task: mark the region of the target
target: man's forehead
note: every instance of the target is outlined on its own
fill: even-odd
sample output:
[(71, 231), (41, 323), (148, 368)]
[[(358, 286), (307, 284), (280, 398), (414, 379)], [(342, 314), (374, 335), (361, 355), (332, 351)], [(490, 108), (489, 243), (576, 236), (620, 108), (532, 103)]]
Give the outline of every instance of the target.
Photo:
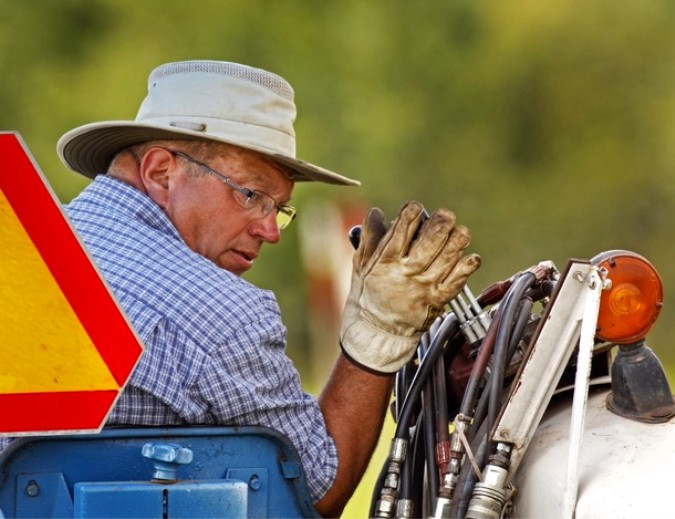
[(220, 163), (240, 182), (253, 182), (262, 188), (277, 189), (281, 187), (292, 189), (294, 185), (292, 171), (287, 167), (277, 162), (264, 154), (237, 146), (225, 144), (217, 155)]

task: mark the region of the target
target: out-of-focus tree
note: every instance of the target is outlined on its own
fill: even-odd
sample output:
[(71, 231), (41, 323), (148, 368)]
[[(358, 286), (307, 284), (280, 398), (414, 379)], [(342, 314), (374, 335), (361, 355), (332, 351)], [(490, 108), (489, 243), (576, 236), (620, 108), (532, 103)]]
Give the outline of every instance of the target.
[[(166, 61), (200, 58), (229, 59), (275, 70), (289, 79), (297, 90), (299, 156), (364, 180), (358, 195), (392, 215), (403, 200), (416, 197), (430, 208), (449, 205), (474, 232), (473, 248), (484, 256), (484, 265), (471, 284), (476, 288), (543, 259), (553, 259), (561, 268), (568, 257), (588, 257), (610, 248), (632, 248), (653, 260), (666, 281), (666, 305), (651, 342), (663, 358), (675, 360), (665, 349), (675, 336), (674, 313), (669, 303), (675, 298), (675, 268), (672, 264), (675, 157), (671, 143), (675, 134), (674, 5), (667, 0), (646, 3), (597, 1), (493, 2), (446, 1), (374, 3), (355, 0), (252, 2), (248, 0), (198, 0), (194, 2), (113, 0), (0, 1), (0, 129), (20, 131), (60, 197), (69, 201), (87, 182), (60, 165), (53, 151), (57, 137), (74, 126), (97, 120), (132, 118), (145, 91), (145, 80), (151, 67)], [(305, 289), (301, 268), (297, 230), (289, 230), (280, 246), (271, 248), (249, 279), (277, 291), (289, 327), (290, 352), (305, 349)], [(306, 185), (297, 189), (298, 206), (311, 198), (349, 199), (355, 195), (353, 189)]]

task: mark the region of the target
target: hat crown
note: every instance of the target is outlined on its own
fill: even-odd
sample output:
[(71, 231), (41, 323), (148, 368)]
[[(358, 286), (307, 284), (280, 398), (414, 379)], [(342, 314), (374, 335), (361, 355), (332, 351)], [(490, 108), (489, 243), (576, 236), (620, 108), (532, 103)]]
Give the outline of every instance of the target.
[(230, 62), (190, 61), (165, 64), (155, 69), (148, 79), (148, 93), (142, 104), (136, 117), (138, 123), (162, 125), (191, 130), (266, 152), (295, 157), (296, 151), (293, 123), (296, 116), (292, 87), (281, 77), (263, 70)]
[(148, 93), (141, 105), (134, 121), (112, 121), (88, 124), (71, 130), (62, 136), (57, 145), (57, 150), (62, 161), (70, 168), (92, 178), (106, 171), (115, 154), (132, 145), (155, 140), (174, 139), (215, 141), (234, 145), (261, 153), (290, 169), (295, 180), (315, 180), (334, 184), (355, 185), (359, 182), (296, 158), (296, 143), (293, 125), (297, 114), (292, 86), (279, 75), (246, 65), (231, 62), (199, 60), (162, 64), (152, 71), (148, 79)]

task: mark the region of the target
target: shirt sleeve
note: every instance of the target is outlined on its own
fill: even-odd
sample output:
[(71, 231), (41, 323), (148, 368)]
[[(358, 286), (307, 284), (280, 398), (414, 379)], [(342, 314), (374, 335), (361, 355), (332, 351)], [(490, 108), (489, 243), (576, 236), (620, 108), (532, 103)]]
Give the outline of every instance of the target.
[(316, 503), (326, 494), (336, 477), (338, 461), (336, 447), (326, 428), (324, 420), (316, 399), (302, 390), (298, 373), (291, 361), (285, 353), (285, 343), (278, 339), (286, 334), (280, 321), (270, 319), (251, 323), (237, 331), (233, 341), (213, 351), (210, 361), (197, 382), (200, 397), (208, 402), (211, 412), (219, 423), (231, 425), (258, 425), (270, 427), (286, 435), (291, 441), (300, 455), (312, 498)]

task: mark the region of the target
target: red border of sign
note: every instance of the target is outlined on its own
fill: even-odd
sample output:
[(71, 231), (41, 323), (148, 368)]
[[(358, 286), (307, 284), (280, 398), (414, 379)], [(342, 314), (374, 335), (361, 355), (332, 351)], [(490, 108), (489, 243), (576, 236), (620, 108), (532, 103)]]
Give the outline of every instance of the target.
[[(51, 273), (66, 298), (119, 386), (123, 386), (143, 351), (141, 344), (67, 220), (56, 197), (51, 191), (20, 137), (15, 132), (0, 132), (0, 157), (3, 169), (0, 173), (0, 187)], [(90, 403), (95, 394), (109, 394), (103, 391), (63, 393), (63, 401), (82, 408)], [(49, 399), (46, 393), (34, 393), (34, 397)], [(30, 400), (30, 393), (16, 398)], [(0, 395), (1, 403), (9, 395)], [(61, 428), (49, 426), (52, 431)]]
[[(11, 409), (11, 413), (0, 413), (0, 430), (4, 433), (17, 433), (30, 432), (34, 434), (38, 432), (77, 431), (95, 430), (99, 428), (108, 411), (112, 406), (118, 394), (116, 390), (104, 390), (100, 391), (81, 391), (50, 393), (33, 393), (0, 395), (1, 408)], [(78, 409), (76, 414), (64, 412), (64, 409)]]

